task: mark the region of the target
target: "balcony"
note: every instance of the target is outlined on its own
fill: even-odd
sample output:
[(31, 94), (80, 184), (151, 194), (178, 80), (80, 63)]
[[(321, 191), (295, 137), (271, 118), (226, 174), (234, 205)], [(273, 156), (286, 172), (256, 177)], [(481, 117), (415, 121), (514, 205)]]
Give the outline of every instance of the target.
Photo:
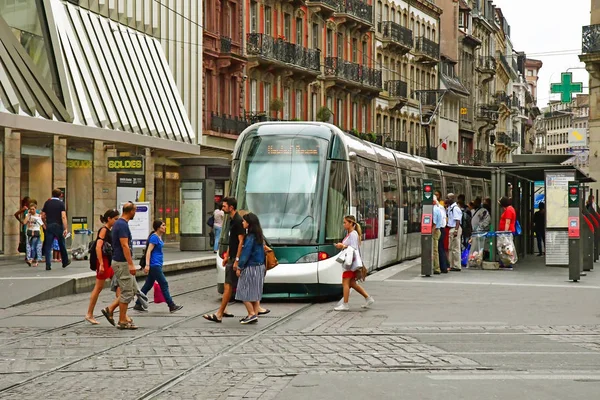
[(357, 29), (364, 32), (369, 31), (373, 26), (373, 7), (361, 0), (339, 0), (339, 7), (334, 16), (337, 24), (342, 24), (347, 25), (348, 28), (353, 29)]
[(247, 33), (247, 53), (249, 61), (249, 68), (255, 67), (259, 65), (263, 65), (272, 68), (288, 69), (295, 73), (312, 75), (316, 76), (320, 74), (320, 50), (316, 49), (308, 49), (302, 46), (280, 39), (275, 38), (261, 33)]
[(420, 146), (417, 153), (419, 157), (428, 158), (432, 160), (437, 160), (437, 148), (435, 147), (429, 147), (429, 155), (428, 152), (428, 147), (426, 146)]
[(334, 14), (334, 13), (338, 11), (340, 5), (337, 0), (307, 0), (307, 5), (312, 11), (316, 13), (320, 13), (326, 20)]
[(389, 108), (392, 110), (399, 110), (407, 103), (408, 99), (408, 86), (406, 82), (399, 80), (392, 80), (385, 83), (385, 89), (387, 93)]
[(504, 146), (510, 148), (512, 147), (512, 140), (510, 136), (505, 133), (501, 132), (502, 133), (498, 133), (494, 144), (495, 144), (496, 147), (500, 146)]
[(390, 149), (405, 153), (408, 153), (408, 142), (404, 141), (386, 141), (384, 146)]
[(413, 34), (411, 30), (393, 21), (385, 21), (380, 23), (380, 30), (382, 33), (382, 39), (383, 47), (395, 50), (402, 55), (407, 53), (413, 48)]
[(492, 80), (496, 73), (496, 68), (497, 62), (495, 58), (490, 56), (480, 56), (477, 63), (476, 68), (481, 74), (488, 75), (483, 78), (481, 83), (484, 84)]
[(221, 36), (220, 40), (221, 44), (220, 45), (220, 49), (221, 53), (225, 53), (226, 54), (231, 53), (232, 47), (232, 39), (228, 37), (224, 36)]
[(243, 118), (238, 117), (234, 117), (218, 114), (211, 111), (210, 120), (210, 129), (213, 131), (223, 133), (239, 135), (242, 131), (250, 125), (249, 121)]
[(475, 163), (475, 159), (473, 154), (469, 152), (466, 153), (460, 152), (458, 154), (458, 164), (463, 165), (474, 165)]
[(600, 23), (595, 25), (583, 26), (582, 29), (582, 54), (600, 53)]
[(355, 85), (367, 91), (373, 91), (379, 93), (382, 89), (382, 74), (380, 70), (376, 70), (362, 65), (346, 61), (337, 57), (325, 57), (324, 79), (333, 82), (328, 85), (330, 87), (336, 84), (341, 84), (342, 86), (351, 85)]
[(475, 166), (476, 165), (483, 165), (491, 163), (491, 152), (487, 151), (479, 150), (474, 150), (473, 161)]
[(476, 117), (479, 120), (484, 121), (493, 122), (498, 120), (498, 104), (480, 104), (478, 107)]
[(510, 137), (511, 137), (511, 141), (512, 143), (517, 145), (518, 148), (521, 144), (520, 132), (516, 131), (512, 131)]
[(425, 64), (433, 65), (438, 63), (440, 59), (440, 45), (432, 40), (428, 39), (423, 36), (416, 38), (414, 53), (416, 57), (418, 62)]

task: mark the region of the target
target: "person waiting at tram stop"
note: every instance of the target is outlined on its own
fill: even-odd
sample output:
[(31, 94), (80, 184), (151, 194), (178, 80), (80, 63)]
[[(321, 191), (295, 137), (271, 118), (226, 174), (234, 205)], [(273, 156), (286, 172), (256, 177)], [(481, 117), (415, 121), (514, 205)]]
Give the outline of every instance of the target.
[(447, 273), (447, 267), (445, 259), (445, 251), (443, 246), (443, 242), (440, 241), (444, 230), (446, 226), (446, 222), (445, 211), (442, 206), (440, 206), (437, 196), (433, 195), (433, 200), (433, 248), (433, 258), (434, 274)]
[(342, 243), (336, 243), (335, 247), (340, 250), (350, 247), (354, 248), (354, 254), (352, 264), (350, 270), (347, 270), (342, 273), (343, 297), (343, 302), (334, 308), (335, 311), (349, 311), (348, 301), (351, 288), (361, 294), (366, 300), (362, 307), (367, 308), (371, 306), (375, 301), (356, 281), (356, 271), (364, 266), (360, 257), (360, 246), (362, 234), (361, 226), (357, 222), (355, 216), (349, 215), (344, 217), (343, 226), (348, 233)]
[[(516, 230), (516, 224), (517, 216), (516, 211), (512, 205), (511, 199), (507, 197), (503, 197), (498, 200), (498, 204), (500, 205), (503, 210), (500, 219), (498, 232), (510, 232), (514, 237)], [(509, 270), (513, 270), (512, 265), (504, 265), (501, 261), (500, 266), (501, 269)], [(512, 245), (515, 253), (516, 253), (516, 246), (513, 239)]]
[(538, 206), (539, 211), (535, 212), (533, 220), (534, 226), (534, 232), (536, 237), (538, 249), (538, 257), (543, 256), (545, 248), (545, 219), (546, 215), (545, 204), (544, 202), (540, 202)]
[(449, 238), (449, 258), (450, 270), (459, 272), (462, 270), (461, 263), (461, 252), (462, 230), (461, 226), (462, 216), (462, 212), (460, 207), (456, 201), (456, 196), (452, 193), (448, 193), (448, 202), (450, 205), (448, 208), (448, 226), (450, 227)]

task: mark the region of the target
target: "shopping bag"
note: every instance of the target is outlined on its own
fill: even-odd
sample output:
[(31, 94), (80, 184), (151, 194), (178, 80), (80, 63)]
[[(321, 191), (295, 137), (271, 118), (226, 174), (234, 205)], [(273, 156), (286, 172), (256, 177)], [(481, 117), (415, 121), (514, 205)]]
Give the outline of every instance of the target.
[(469, 243), (463, 251), (461, 255), (461, 265), (463, 266), (467, 266), (468, 263), (469, 253), (471, 246)]
[(518, 220), (516, 220), (515, 226), (515, 230), (514, 235), (519, 236), (522, 234), (522, 229), (520, 224)]
[(153, 287), (154, 295), (154, 303), (157, 304), (166, 302), (165, 298), (158, 282), (155, 282)]

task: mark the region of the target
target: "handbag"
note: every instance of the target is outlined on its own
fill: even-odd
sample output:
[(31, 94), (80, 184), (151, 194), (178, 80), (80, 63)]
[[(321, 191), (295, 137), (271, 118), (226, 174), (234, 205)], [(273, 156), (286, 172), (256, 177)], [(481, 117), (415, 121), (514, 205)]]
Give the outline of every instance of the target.
[(157, 304), (166, 302), (166, 300), (158, 282), (154, 282), (153, 288), (154, 296), (154, 303)]
[(273, 250), (265, 244), (264, 246), (265, 256), (265, 261), (266, 269), (267, 271), (274, 268), (278, 265), (278, 261)]

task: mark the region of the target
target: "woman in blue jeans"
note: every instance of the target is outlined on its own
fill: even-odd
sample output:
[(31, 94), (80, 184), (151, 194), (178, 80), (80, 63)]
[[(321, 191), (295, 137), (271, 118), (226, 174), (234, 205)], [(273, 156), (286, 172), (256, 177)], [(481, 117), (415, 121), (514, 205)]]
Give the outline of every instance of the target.
[[(166, 224), (161, 220), (155, 220), (153, 223), (153, 232), (148, 239), (148, 247), (146, 251), (146, 264), (144, 271), (148, 276), (141, 290), (146, 295), (153, 286), (155, 281), (158, 283), (171, 313), (175, 312), (183, 308), (183, 306), (175, 304), (170, 295), (169, 290), (168, 283), (163, 272), (163, 265), (164, 259), (163, 248), (164, 244), (162, 237), (166, 231)], [(145, 312), (146, 311), (138, 300), (134, 306), (134, 310)]]

